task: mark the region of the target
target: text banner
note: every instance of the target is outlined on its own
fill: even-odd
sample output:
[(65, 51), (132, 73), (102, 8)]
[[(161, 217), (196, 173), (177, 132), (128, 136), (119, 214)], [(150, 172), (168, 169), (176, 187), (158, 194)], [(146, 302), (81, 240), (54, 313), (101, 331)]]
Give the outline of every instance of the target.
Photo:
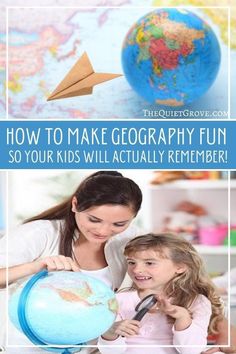
[(236, 169), (236, 121), (172, 121), (95, 121), (11, 121), (0, 121), (0, 169), (7, 169), (119, 169)]

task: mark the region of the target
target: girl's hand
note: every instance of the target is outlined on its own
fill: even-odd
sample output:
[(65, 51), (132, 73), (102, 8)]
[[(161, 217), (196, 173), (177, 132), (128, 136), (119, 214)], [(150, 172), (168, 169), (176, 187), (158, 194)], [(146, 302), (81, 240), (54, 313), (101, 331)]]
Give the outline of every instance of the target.
[(112, 327), (105, 333), (101, 336), (106, 340), (114, 340), (118, 338), (120, 336), (126, 337), (130, 337), (138, 334), (139, 333), (140, 323), (139, 321), (126, 319), (126, 320), (119, 321), (114, 323)]
[(163, 297), (163, 296), (159, 296), (157, 297), (158, 303), (157, 305), (160, 310), (161, 311), (167, 315), (175, 319), (176, 319), (175, 324), (174, 326), (177, 331), (183, 330), (187, 328), (191, 325), (192, 321), (191, 316), (189, 312), (186, 308), (179, 306), (178, 306), (171, 304), (170, 300)]
[(46, 268), (49, 271), (59, 271), (63, 270), (70, 271), (78, 271), (80, 270), (76, 263), (74, 262), (72, 258), (63, 256), (64, 255), (60, 255), (56, 256), (51, 256), (43, 258), (32, 263), (35, 266), (36, 272), (42, 270)]

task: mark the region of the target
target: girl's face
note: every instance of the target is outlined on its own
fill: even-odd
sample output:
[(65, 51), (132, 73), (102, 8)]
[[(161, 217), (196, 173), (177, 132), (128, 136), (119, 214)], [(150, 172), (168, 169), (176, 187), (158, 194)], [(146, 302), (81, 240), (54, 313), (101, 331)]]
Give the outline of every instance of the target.
[(168, 249), (164, 249), (161, 255), (156, 251), (150, 249), (136, 252), (133, 254), (126, 257), (128, 266), (128, 273), (132, 280), (139, 290), (151, 290), (154, 292), (160, 292), (167, 283), (178, 274), (182, 273), (187, 269), (183, 264), (179, 265), (173, 263), (169, 257), (168, 258), (169, 253)]
[(80, 212), (76, 211), (76, 199), (72, 201), (72, 211), (75, 212), (75, 218), (77, 226), (81, 233), (87, 241), (99, 243), (104, 243), (113, 236), (122, 232), (128, 227), (135, 215), (131, 207), (120, 205), (105, 205), (92, 207), (84, 211)]

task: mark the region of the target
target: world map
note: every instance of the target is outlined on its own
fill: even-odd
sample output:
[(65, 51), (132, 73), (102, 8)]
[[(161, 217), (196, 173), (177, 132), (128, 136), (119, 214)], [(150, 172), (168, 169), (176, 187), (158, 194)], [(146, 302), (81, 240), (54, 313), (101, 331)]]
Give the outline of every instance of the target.
[[(96, 72), (122, 73), (121, 62), (121, 50), (123, 41), (127, 32), (134, 22), (150, 10), (150, 6), (171, 6), (186, 5), (201, 6), (202, 1), (143, 1), (139, 1), (139, 7), (134, 0), (122, 0), (104, 1), (96, 0), (87, 2), (70, 0), (65, 4), (60, 0), (38, 1), (34, 8), (29, 1), (15, 0), (17, 1), (4, 0), (0, 10), (1, 18), (6, 18), (6, 10), (3, 6), (13, 6), (8, 9), (8, 35), (6, 31), (4, 22), (0, 28), (0, 73), (1, 81), (0, 118), (41, 119), (99, 119), (144, 118), (146, 110), (162, 110), (163, 106), (153, 105), (140, 98), (131, 88), (124, 76), (115, 79), (95, 87), (93, 94), (79, 97), (47, 102), (47, 98), (82, 54), (86, 50)], [(201, 99), (185, 108), (193, 111), (199, 110), (208, 111), (208, 118), (228, 118), (227, 114), (229, 103), (228, 91), (229, 86), (228, 79), (228, 42), (227, 9), (202, 9), (194, 8), (197, 13), (209, 22), (221, 42), (222, 62), (219, 74), (213, 86)], [(231, 93), (235, 90), (235, 70), (236, 51), (235, 36), (231, 35), (232, 40), (231, 61)], [(8, 105), (6, 105), (6, 70), (8, 74)], [(236, 111), (235, 105), (231, 99), (231, 117)], [(215, 6), (217, 1), (209, 1), (203, 6)], [(221, 6), (231, 6), (230, 1), (223, 1)], [(6, 49), (8, 45), (8, 64), (6, 67)], [(222, 113), (218, 116), (212, 116), (217, 110)], [(232, 16), (236, 16), (233, 9)], [(172, 110), (179, 110), (177, 106)]]
[(182, 9), (170, 8), (161, 9), (159, 8), (142, 17), (132, 26), (125, 39), (122, 52), (122, 62), (125, 75), (130, 84), (136, 92), (146, 100), (160, 105), (173, 106), (183, 106), (193, 102), (201, 97), (211, 86), (217, 75), (220, 64), (220, 47), (217, 39), (210, 27), (199, 17), (192, 12)]
[[(90, 285), (85, 281), (83, 281), (80, 285), (73, 288), (74, 287), (70, 288), (63, 289), (65, 288), (58, 286), (48, 285), (44, 285), (43, 284), (42, 289), (49, 289), (57, 293), (62, 300), (68, 302), (72, 302), (83, 304), (84, 306), (88, 306), (103, 305), (105, 301), (97, 300), (96, 296), (94, 296), (94, 292)], [(116, 314), (118, 309), (118, 306), (116, 301), (115, 298), (112, 298), (107, 300), (108, 309)]]
[[(57, 272), (43, 272), (36, 274), (25, 282), (16, 287), (9, 299), (9, 318), (19, 331), (23, 331), (32, 342), (36, 344), (59, 344), (66, 345), (83, 343), (96, 338), (107, 330), (113, 323), (117, 314), (118, 306), (114, 292), (108, 286), (98, 279), (88, 276), (80, 272), (63, 271)], [(33, 331), (33, 335), (24, 329), (25, 323)], [(22, 312), (19, 314), (19, 307), (24, 314), (24, 320), (22, 320)], [(28, 284), (33, 281), (33, 286)]]

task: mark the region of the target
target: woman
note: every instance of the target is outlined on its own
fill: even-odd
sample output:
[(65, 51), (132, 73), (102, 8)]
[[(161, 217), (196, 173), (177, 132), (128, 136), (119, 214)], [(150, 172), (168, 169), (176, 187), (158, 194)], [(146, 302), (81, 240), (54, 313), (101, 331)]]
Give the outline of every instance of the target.
[[(58, 270), (66, 270), (81, 271), (100, 279), (115, 290), (120, 286), (125, 276), (126, 270), (125, 261), (123, 255), (123, 249), (128, 240), (136, 236), (138, 231), (129, 225), (140, 209), (142, 198), (141, 190), (136, 183), (128, 178), (123, 177), (121, 173), (110, 171), (100, 171), (90, 176), (83, 181), (72, 196), (62, 203), (26, 221), (15, 229), (8, 237), (8, 262), (9, 266), (8, 277), (9, 284), (21, 282), (25, 277), (30, 276), (45, 268), (49, 271)], [(16, 345), (27, 345), (31, 344), (23, 334), (15, 329), (9, 321), (9, 344)], [(6, 254), (2, 253), (4, 249), (4, 240), (0, 240), (0, 267), (4, 267), (6, 263)], [(6, 269), (2, 268), (0, 272), (0, 287), (4, 288), (6, 284)], [(18, 353), (21, 348), (11, 348), (6, 351), (12, 353)], [(38, 348), (29, 348), (29, 352), (45, 352)]]
[[(129, 239), (136, 235), (136, 230), (129, 225), (140, 209), (142, 198), (141, 190), (136, 183), (128, 178), (123, 177), (120, 173), (111, 171), (100, 171), (90, 176), (83, 181), (72, 196), (62, 203), (34, 217), (27, 220), (9, 236), (8, 254), (9, 270), (8, 280), (10, 284), (24, 277), (29, 276), (45, 268), (49, 270), (65, 270), (84, 271), (104, 280), (115, 290), (120, 286), (124, 278), (126, 270), (123, 254), (123, 248)], [(6, 287), (5, 270), (1, 269), (1, 276), (0, 287)], [(0, 265), (4, 266), (4, 255), (0, 255)]]

